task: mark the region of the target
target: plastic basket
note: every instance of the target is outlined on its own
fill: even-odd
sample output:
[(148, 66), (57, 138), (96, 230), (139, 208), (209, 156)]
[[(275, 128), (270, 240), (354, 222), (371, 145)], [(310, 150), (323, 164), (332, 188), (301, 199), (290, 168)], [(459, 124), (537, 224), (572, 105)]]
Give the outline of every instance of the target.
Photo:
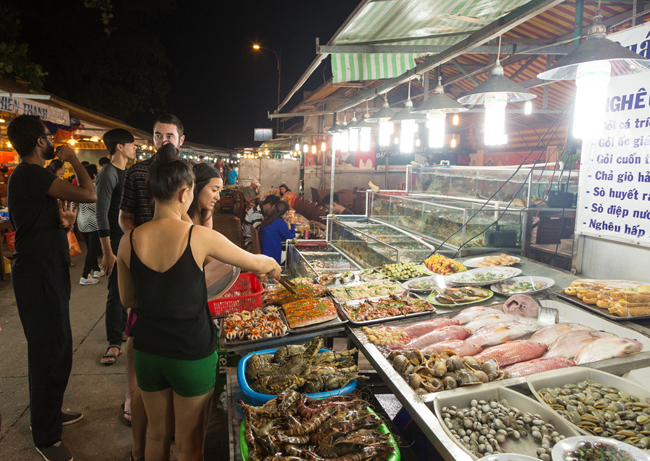
[[(247, 382), (245, 371), (249, 360), (254, 354), (262, 355), (266, 354), (273, 355), (279, 349), (275, 348), (251, 353), (243, 357), (238, 364), (237, 373), (238, 383), (243, 394), (250, 399), (252, 406), (260, 406), (278, 395), (266, 394), (259, 393), (251, 389)], [(330, 391), (306, 394), (313, 399), (319, 399), (349, 394), (357, 387), (357, 380), (355, 379), (342, 388)], [(319, 353), (328, 352), (330, 349), (320, 349)]]
[(226, 294), (238, 291), (242, 291), (251, 290), (253, 293), (246, 295), (226, 297), (221, 297), (209, 302), (209, 307), (213, 317), (223, 317), (232, 313), (244, 310), (251, 311), (262, 306), (262, 294), (264, 290), (262, 285), (254, 274), (250, 273), (242, 273)]
[(6, 242), (7, 242), (8, 249), (11, 253), (15, 251), (15, 246), (14, 248), (15, 242), (15, 232), (9, 232), (5, 233)]

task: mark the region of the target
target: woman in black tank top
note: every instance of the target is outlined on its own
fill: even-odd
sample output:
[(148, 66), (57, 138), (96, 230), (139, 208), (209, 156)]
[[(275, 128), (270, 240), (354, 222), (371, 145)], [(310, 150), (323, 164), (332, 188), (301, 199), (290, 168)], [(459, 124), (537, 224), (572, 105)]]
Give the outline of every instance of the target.
[(181, 160), (172, 144), (165, 144), (158, 151), (148, 174), (148, 184), (155, 201), (154, 219), (127, 233), (121, 242), (118, 254), (119, 289), (122, 303), (136, 310), (138, 318), (134, 328), (134, 342), (136, 375), (149, 421), (144, 459), (168, 460), (171, 437), (175, 434), (177, 446), (182, 447), (179, 460), (202, 459), (205, 433), (216, 376), (215, 334), (208, 306), (203, 263), (208, 256), (263, 277), (279, 278), (281, 268), (273, 259), (243, 251), (214, 230), (188, 223), (187, 212), (192, 201), (194, 177), (190, 166)]

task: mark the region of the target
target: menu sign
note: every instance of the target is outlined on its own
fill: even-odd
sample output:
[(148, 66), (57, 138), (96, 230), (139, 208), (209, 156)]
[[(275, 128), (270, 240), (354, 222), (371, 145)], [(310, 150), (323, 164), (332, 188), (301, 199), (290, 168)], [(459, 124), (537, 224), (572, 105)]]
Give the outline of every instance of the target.
[[(578, 206), (576, 224), (576, 234), (588, 235), (650, 247), (650, 71), (637, 74), (612, 78), (609, 83), (605, 121), (601, 137), (583, 142), (581, 162)], [(608, 38), (638, 52), (649, 49), (650, 23), (608, 36)]]

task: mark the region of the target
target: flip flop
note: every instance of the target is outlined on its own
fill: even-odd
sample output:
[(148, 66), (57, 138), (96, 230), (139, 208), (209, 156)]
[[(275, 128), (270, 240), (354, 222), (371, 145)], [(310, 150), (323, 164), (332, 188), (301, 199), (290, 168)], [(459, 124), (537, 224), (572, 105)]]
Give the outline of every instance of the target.
[[(114, 364), (119, 356), (122, 354), (121, 348), (118, 346), (112, 345), (107, 348), (106, 352), (103, 356), (102, 359), (111, 358), (116, 359), (111, 362), (102, 362), (100, 359), (100, 363), (106, 366), (109, 366)], [(115, 348), (117, 348), (119, 352), (116, 354), (110, 354), (108, 353), (110, 349)]]
[(122, 418), (126, 425), (130, 427), (132, 426), (132, 421), (125, 418), (127, 416), (131, 417), (131, 411), (127, 411), (125, 410), (125, 406), (124, 402), (121, 406), (122, 412), (123, 413)]

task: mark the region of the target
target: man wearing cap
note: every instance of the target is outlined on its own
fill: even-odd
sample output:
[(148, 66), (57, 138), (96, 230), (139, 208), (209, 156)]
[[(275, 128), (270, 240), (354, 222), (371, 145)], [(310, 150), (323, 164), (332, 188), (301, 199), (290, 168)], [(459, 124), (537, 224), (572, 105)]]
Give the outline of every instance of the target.
[(250, 186), (244, 188), (242, 192), (243, 192), (244, 197), (247, 202), (252, 204), (261, 198), (260, 192), (259, 191), (260, 183), (255, 177), (251, 182)]

